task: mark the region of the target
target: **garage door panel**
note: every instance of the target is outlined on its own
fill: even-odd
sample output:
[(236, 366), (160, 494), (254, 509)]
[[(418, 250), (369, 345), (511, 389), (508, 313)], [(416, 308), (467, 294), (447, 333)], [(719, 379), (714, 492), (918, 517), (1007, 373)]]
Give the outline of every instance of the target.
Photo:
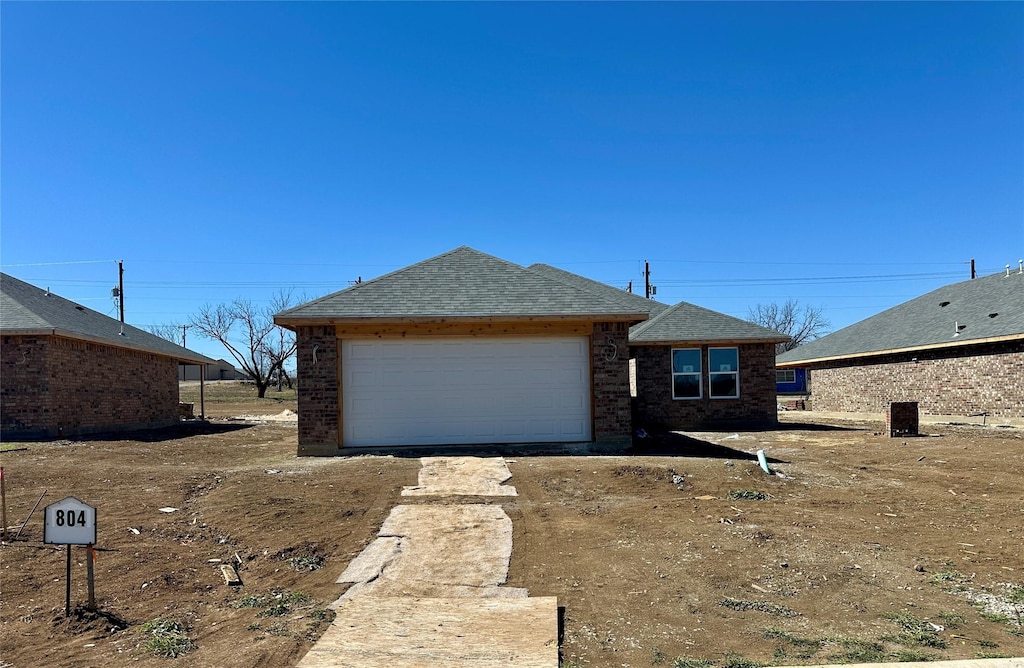
[(587, 337), (523, 339), (423, 339), (342, 341), (344, 445), (349, 446), (573, 441), (590, 440), (590, 388), (589, 345)]

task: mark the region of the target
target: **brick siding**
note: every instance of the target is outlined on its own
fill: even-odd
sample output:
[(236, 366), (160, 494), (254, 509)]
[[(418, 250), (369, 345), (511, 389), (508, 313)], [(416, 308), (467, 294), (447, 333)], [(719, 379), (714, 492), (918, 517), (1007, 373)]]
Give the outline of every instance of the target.
[(337, 454), (339, 447), (340, 410), (341, 388), (339, 383), (340, 373), (340, 363), (338, 353), (340, 343), (333, 326), (306, 326), (297, 328), (296, 339), (297, 343), (298, 413), (298, 455), (328, 456)]
[(591, 346), (592, 362), (594, 441), (609, 442), (629, 440), (632, 430), (629, 361), (628, 324), (615, 322), (602, 323), (594, 323)]
[(866, 363), (862, 360), (831, 368), (812, 367), (813, 386), (812, 405), (818, 411), (884, 413), (890, 402), (917, 401), (922, 414), (935, 415), (968, 416), (983, 413), (999, 417), (1024, 417), (1024, 345), (1020, 341), (1007, 343), (885, 356)]
[(724, 424), (747, 425), (769, 425), (777, 422), (774, 344), (742, 344), (737, 346), (739, 351), (739, 397), (735, 399), (710, 399), (709, 395), (708, 345), (702, 346), (702, 367), (703, 399), (677, 400), (672, 397), (671, 346), (633, 346), (631, 355), (636, 359), (637, 395), (634, 401), (634, 419), (636, 426), (655, 431), (707, 427)]
[(52, 336), (4, 336), (0, 348), (0, 363), (2, 367), (2, 406), (0, 424), (5, 439), (70, 437), (91, 433), (169, 426), (178, 422), (178, 398), (177, 361), (163, 356), (85, 341)]

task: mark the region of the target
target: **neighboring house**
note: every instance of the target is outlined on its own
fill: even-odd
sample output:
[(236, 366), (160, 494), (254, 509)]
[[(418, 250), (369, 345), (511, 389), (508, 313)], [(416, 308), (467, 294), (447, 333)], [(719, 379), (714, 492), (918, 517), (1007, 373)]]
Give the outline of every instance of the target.
[(806, 368), (800, 367), (795, 368), (777, 369), (776, 374), (776, 390), (779, 395), (805, 395), (808, 391), (808, 372)]
[(181, 366), (179, 369), (178, 379), (182, 380), (195, 381), (200, 380), (200, 369), (206, 371), (202, 379), (211, 381), (226, 380), (243, 380), (248, 376), (224, 359), (219, 359), (214, 362), (201, 367), (196, 365)]
[(813, 374), (812, 396), (814, 411), (884, 413), (890, 402), (918, 402), (921, 414), (941, 416), (989, 416), (1013, 418), (1024, 418), (1024, 270), (1019, 269), (948, 285), (787, 352), (777, 358), (778, 369), (808, 368)]
[(4, 440), (67, 437), (90, 433), (167, 426), (179, 421), (178, 366), (185, 364), (209, 364), (214, 360), (2, 273), (0, 276), (0, 431)]
[[(340, 447), (499, 443), (625, 441), (631, 437), (635, 422), (630, 394), (631, 327), (647, 320), (652, 313), (694, 315), (690, 305), (683, 312), (542, 264), (527, 268), (463, 247), (277, 314), (275, 322), (297, 332), (299, 454), (335, 454)], [(764, 387), (771, 412), (761, 412), (758, 404), (757, 418), (775, 420), (774, 366), (771, 355), (763, 360), (764, 369), (752, 370), (742, 348), (720, 354), (711, 344), (722, 343), (722, 338), (692, 336), (690, 320), (671, 336), (640, 344), (645, 356), (637, 365), (639, 401), (647, 392), (646, 381), (664, 385), (637, 407), (637, 420), (655, 426), (741, 416), (748, 389)], [(671, 404), (674, 384), (671, 362), (676, 344), (703, 361), (690, 363), (685, 380), (675, 380), (675, 387), (687, 388), (676, 404), (689, 404), (666, 417), (651, 414), (666, 401)], [(712, 313), (736, 328), (741, 321), (699, 308), (701, 318), (715, 325)], [(725, 387), (743, 387), (728, 398), (711, 398)], [(775, 342), (786, 338), (761, 329), (760, 337)], [(725, 341), (747, 346), (748, 336), (729, 336)], [(688, 383), (694, 379), (693, 364), (699, 364), (696, 396)], [(706, 372), (704, 361), (710, 353), (717, 373)]]

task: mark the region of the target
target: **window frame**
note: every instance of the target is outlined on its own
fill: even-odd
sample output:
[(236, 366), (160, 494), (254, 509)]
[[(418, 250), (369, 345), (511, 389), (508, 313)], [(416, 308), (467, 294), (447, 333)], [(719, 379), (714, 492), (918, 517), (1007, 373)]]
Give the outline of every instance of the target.
[[(703, 399), (703, 368), (704, 364), (703, 357), (703, 351), (701, 347), (691, 348), (680, 348), (672, 347), (670, 350), (670, 368), (672, 400), (688, 401), (699, 400)], [(676, 351), (697, 351), (698, 367), (696, 371), (684, 371), (676, 372), (674, 363)], [(676, 380), (677, 376), (687, 376), (691, 377), (696, 376), (698, 382), (697, 386), (698, 390), (697, 396), (684, 396), (680, 397), (676, 396)]]
[[(796, 376), (795, 369), (776, 369), (776, 383), (787, 384), (792, 384), (796, 382)], [(787, 374), (786, 379), (780, 379), (779, 376), (780, 372), (782, 374)]]
[[(709, 389), (709, 398), (713, 400), (730, 400), (739, 399), (741, 395), (740, 390), (740, 382), (739, 371), (740, 365), (739, 346), (717, 346), (708, 348), (708, 367)], [(714, 350), (731, 350), (735, 351), (736, 363), (736, 367), (735, 371), (716, 371), (711, 368), (711, 355)], [(713, 376), (733, 376), (735, 384), (735, 394), (729, 395), (715, 395), (713, 389)]]

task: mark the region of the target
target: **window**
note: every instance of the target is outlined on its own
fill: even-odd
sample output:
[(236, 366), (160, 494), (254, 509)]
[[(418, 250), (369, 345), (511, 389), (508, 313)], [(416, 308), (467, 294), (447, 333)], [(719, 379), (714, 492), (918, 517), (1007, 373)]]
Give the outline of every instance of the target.
[(782, 369), (776, 371), (776, 382), (788, 384), (795, 383), (795, 369)]
[(702, 395), (702, 381), (701, 348), (692, 349), (672, 349), (672, 367), (673, 399), (700, 399)]
[(709, 381), (711, 398), (735, 398), (739, 397), (738, 368), (738, 348), (709, 348)]

